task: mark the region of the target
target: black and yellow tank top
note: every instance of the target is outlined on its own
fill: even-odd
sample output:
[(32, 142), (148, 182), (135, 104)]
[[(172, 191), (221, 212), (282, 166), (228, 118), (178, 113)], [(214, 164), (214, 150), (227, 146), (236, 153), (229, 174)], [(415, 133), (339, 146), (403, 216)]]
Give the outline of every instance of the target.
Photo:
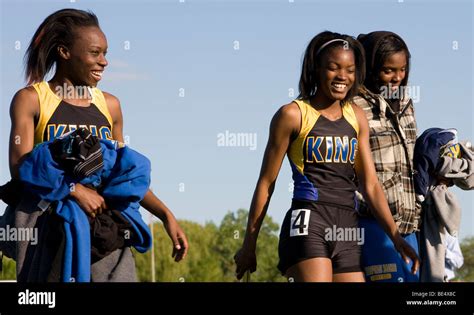
[(357, 200), (354, 195), (357, 188), (354, 165), (357, 152), (359, 127), (355, 113), (350, 103), (345, 103), (342, 108), (343, 116), (334, 122), (324, 117), (305, 100), (295, 100), (301, 111), (302, 120), (300, 134), (290, 145), (288, 152), (288, 158), (292, 169), (294, 184), (293, 200), (326, 203), (357, 209)]
[(112, 131), (113, 121), (109, 112), (103, 93), (98, 88), (91, 88), (92, 96), (91, 104), (87, 107), (75, 106), (70, 104), (63, 100), (53, 92), (47, 82), (45, 81), (32, 85), (38, 93), (40, 110), (39, 118), (35, 128), (34, 141), (34, 145), (47, 141), (52, 140), (66, 133), (82, 127), (88, 129), (91, 133), (99, 138), (112, 140)]

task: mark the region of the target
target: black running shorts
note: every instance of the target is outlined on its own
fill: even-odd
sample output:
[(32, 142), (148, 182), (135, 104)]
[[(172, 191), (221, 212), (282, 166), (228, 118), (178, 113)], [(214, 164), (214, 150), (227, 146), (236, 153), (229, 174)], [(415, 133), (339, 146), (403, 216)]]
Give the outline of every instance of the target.
[(331, 258), (334, 273), (358, 272), (362, 271), (361, 264), (361, 245), (364, 237), (360, 235), (361, 231), (358, 228), (358, 219), (355, 210), (350, 209), (333, 205), (293, 200), (292, 206), (285, 216), (280, 233), (279, 248), (279, 260), (278, 268), (284, 275), (289, 267), (297, 263), (307, 259), (321, 257)]

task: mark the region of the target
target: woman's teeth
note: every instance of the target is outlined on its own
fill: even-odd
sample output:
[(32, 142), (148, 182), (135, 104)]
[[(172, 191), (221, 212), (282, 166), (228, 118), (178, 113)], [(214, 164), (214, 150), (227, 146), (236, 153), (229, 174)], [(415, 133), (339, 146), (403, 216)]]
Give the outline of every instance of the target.
[(98, 79), (101, 79), (102, 77), (103, 71), (92, 71), (93, 76)]
[(339, 91), (343, 91), (347, 86), (348, 85), (344, 84), (333, 83), (331, 84), (334, 88), (335, 86), (335, 89)]

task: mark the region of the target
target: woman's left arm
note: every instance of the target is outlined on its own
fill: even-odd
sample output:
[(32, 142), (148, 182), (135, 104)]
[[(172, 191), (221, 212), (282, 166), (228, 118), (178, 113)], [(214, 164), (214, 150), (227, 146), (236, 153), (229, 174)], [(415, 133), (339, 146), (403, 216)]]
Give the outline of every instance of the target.
[(367, 119), (362, 109), (357, 106), (352, 105), (357, 118), (359, 127), (358, 144), (358, 149), (355, 164), (355, 169), (359, 180), (363, 189), (364, 196), (376, 219), (390, 238), (406, 263), (409, 263), (409, 259), (413, 260), (412, 273), (416, 273), (420, 264), (419, 259), (415, 251), (403, 238), (399, 233), (390, 211), (385, 195), (377, 177), (373, 160), (369, 144), (369, 127)]
[[(188, 242), (185, 234), (179, 225), (171, 210), (149, 189), (140, 203), (140, 205), (162, 221), (167, 232), (173, 243), (172, 257), (178, 262), (186, 257), (188, 249)], [(123, 118), (119, 99), (109, 93), (103, 92), (109, 111), (113, 121), (112, 134), (113, 139), (124, 143), (123, 132)]]

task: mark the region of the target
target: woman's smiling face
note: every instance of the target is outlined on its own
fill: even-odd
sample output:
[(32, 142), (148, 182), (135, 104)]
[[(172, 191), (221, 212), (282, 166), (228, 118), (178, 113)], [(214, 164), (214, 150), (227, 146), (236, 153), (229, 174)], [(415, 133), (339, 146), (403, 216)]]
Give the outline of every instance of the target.
[(354, 54), (352, 50), (340, 47), (335, 47), (326, 52), (326, 56), (322, 56), (321, 65), (319, 71), (319, 82), (318, 89), (330, 100), (343, 100), (354, 84), (356, 67)]
[(378, 76), (380, 87), (385, 86), (389, 87), (391, 91), (397, 90), (400, 86), (406, 75), (407, 61), (406, 53), (402, 51), (391, 54), (384, 62), (378, 74)]
[(67, 72), (72, 81), (78, 85), (83, 85), (95, 87), (101, 79), (104, 70), (108, 63), (105, 56), (107, 52), (107, 41), (103, 32), (97, 27), (81, 27), (76, 30), (76, 36), (73, 44), (69, 51), (69, 59), (67, 62)]

